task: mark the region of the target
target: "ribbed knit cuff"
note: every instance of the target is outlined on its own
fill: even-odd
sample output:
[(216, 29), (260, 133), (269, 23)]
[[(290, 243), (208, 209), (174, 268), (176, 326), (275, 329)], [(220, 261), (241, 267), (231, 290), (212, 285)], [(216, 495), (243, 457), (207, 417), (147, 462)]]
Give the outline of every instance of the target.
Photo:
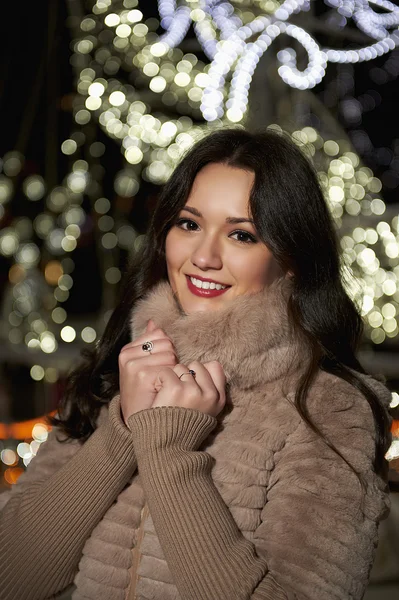
[(263, 579), (253, 593), (250, 600), (296, 600), (295, 596), (289, 592), (286, 592), (279, 584), (269, 572)]
[(180, 407), (164, 407), (142, 410), (128, 417), (128, 425), (133, 435), (134, 444), (137, 454), (142, 449), (160, 450), (175, 447), (186, 450), (196, 450), (216, 426), (217, 422), (216, 418), (197, 410)]
[(118, 453), (122, 449), (126, 450), (128, 445), (132, 451), (133, 449), (133, 443), (131, 431), (129, 429), (125, 424), (122, 417), (120, 403), (120, 396), (116, 395), (110, 402), (108, 408), (108, 421), (105, 426), (107, 434), (104, 438), (108, 443), (108, 449), (113, 455), (117, 449)]

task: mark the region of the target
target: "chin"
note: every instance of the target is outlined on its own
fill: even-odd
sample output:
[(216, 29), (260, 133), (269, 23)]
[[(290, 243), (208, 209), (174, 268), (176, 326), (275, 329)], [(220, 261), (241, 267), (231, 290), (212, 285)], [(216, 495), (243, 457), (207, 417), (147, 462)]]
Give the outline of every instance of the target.
[(187, 314), (215, 311), (220, 309), (228, 304), (225, 299), (217, 301), (217, 299), (212, 300), (208, 299), (199, 299), (198, 301), (194, 300), (195, 301), (187, 300), (186, 302), (180, 303), (186, 315)]

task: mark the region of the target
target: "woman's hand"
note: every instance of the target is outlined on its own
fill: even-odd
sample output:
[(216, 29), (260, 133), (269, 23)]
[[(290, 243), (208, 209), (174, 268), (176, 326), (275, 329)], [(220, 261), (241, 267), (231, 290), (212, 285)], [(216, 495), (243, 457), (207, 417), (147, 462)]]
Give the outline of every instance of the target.
[[(162, 406), (174, 406), (195, 409), (215, 417), (223, 410), (226, 401), (225, 388), (226, 383), (224, 371), (220, 363), (216, 361), (205, 363), (195, 361), (186, 365), (178, 364), (171, 368), (159, 368), (156, 386), (158, 392), (151, 408)], [(195, 377), (188, 373), (189, 369), (195, 371)], [(178, 377), (184, 374), (181, 379)]]
[[(150, 320), (144, 334), (123, 347), (119, 355), (119, 373), (120, 401), (122, 414), (125, 424), (131, 415), (142, 410), (159, 406), (177, 406), (199, 410), (212, 416), (217, 416), (223, 409), (226, 401), (225, 392), (225, 377), (223, 369), (220, 363), (216, 361), (203, 364), (197, 361), (192, 362), (187, 366), (178, 364), (174, 348), (172, 343), (163, 330), (156, 328), (155, 324)], [(154, 343), (151, 353), (143, 351), (142, 345), (150, 340)], [(196, 372), (195, 379), (191, 374), (187, 374), (190, 368)], [(180, 374), (184, 376), (179, 379)]]
[[(177, 362), (177, 360), (172, 343), (163, 330), (156, 328), (155, 324), (150, 320), (147, 325), (145, 333), (122, 348), (119, 357), (119, 379), (121, 412), (125, 423), (132, 414), (144, 409), (151, 408), (157, 393), (156, 383), (158, 382), (158, 375), (161, 369), (168, 368), (171, 373)], [(151, 353), (143, 351), (142, 345), (150, 340), (154, 343)]]

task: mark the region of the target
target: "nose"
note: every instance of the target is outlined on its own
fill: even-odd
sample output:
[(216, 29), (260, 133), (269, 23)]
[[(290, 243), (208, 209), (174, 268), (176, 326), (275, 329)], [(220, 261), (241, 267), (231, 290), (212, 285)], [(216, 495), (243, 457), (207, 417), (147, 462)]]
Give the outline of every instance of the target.
[(217, 240), (215, 238), (207, 236), (200, 239), (193, 250), (191, 258), (192, 264), (202, 270), (207, 270), (211, 269), (220, 270), (223, 265), (220, 249), (219, 249)]

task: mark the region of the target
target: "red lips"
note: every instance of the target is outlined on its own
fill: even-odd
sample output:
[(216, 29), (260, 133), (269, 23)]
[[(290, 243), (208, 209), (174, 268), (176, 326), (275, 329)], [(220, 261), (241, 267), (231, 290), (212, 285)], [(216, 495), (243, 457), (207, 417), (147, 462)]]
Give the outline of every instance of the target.
[[(186, 276), (188, 288), (189, 288), (190, 292), (197, 296), (209, 298), (219, 296), (226, 292), (230, 288), (226, 287), (225, 289), (216, 290), (218, 289), (209, 289), (197, 288), (191, 281), (190, 277)], [(210, 281), (212, 280), (207, 280)]]

